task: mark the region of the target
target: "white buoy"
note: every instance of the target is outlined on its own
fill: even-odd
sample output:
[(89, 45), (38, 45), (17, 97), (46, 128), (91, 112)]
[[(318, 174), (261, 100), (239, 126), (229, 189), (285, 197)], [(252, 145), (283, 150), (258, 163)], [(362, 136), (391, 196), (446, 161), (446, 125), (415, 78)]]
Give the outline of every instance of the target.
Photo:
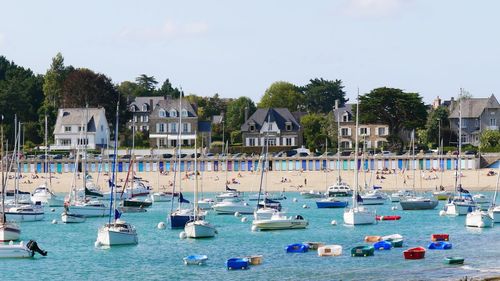
[(162, 230), (163, 229), (167, 228), (166, 227), (164, 222), (160, 222), (157, 224), (157, 228)]
[(184, 239), (188, 237), (187, 236), (186, 232), (183, 231), (179, 233), (179, 237), (180, 239)]
[(390, 209), (393, 210), (397, 210), (398, 209), (397, 206), (394, 206)]
[(53, 208), (52, 207), (51, 212), (55, 212), (55, 208)]
[(52, 222), (52, 224), (57, 224), (57, 220), (55, 219), (53, 219)]
[(241, 220), (241, 222), (245, 223), (246, 221), (247, 223), (248, 218), (246, 217), (242, 217)]
[(235, 212), (234, 215), (236, 217), (240, 217), (240, 213), (239, 212)]
[(337, 226), (337, 221), (336, 220), (332, 220), (331, 223), (331, 225), (335, 226), (336, 224)]
[(94, 245), (96, 248), (101, 246), (101, 243), (99, 241), (95, 241)]
[(297, 198), (293, 198), (292, 202), (293, 201), (294, 202), (298, 202)]
[(305, 209), (309, 208), (307, 204), (303, 204), (305, 205), (301, 206)]
[(258, 231), (258, 230), (257, 226), (253, 225), (251, 229), (253, 231)]
[(440, 216), (445, 216), (446, 214), (447, 213), (443, 210), (442, 209), (439, 213)]

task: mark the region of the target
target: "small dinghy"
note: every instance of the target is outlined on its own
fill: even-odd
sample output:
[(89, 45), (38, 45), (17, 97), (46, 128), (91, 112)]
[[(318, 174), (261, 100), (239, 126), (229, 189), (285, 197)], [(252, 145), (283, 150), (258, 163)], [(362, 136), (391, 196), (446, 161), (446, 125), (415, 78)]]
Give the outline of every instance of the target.
[(377, 242), (382, 240), (382, 237), (380, 236), (365, 236), (364, 241), (367, 242)]
[(414, 247), (416, 248), (411, 248), (403, 252), (405, 260), (406, 259), (410, 259), (414, 260), (419, 259), (423, 259), (425, 256), (425, 252), (426, 252), (425, 248), (421, 247)]
[(47, 252), (39, 248), (37, 242), (30, 240), (25, 246), (22, 241), (18, 244), (13, 244), (13, 243), (6, 245), (0, 245), (0, 258), (29, 258), (33, 257), (36, 252), (43, 256), (47, 256)]
[(309, 249), (309, 245), (307, 244), (301, 243), (297, 243), (295, 244), (291, 244), (285, 247), (286, 252), (289, 253), (304, 253), (308, 251)]
[(351, 249), (351, 256), (354, 257), (362, 257), (373, 256), (375, 248), (372, 246), (356, 246)]
[(326, 246), (321, 246), (317, 249), (318, 255), (319, 256), (340, 256), (342, 253), (342, 246), (338, 245), (324, 245)]
[(388, 241), (392, 244), (392, 247), (397, 248), (401, 248), (403, 245), (403, 239), (394, 239), (390, 240), (385, 240)]
[(395, 215), (390, 215), (388, 216), (376, 216), (376, 220), (381, 221), (391, 221), (400, 220), (401, 218), (401, 216)]
[(66, 205), (65, 210), (61, 215), (61, 218), (62, 222), (67, 223), (82, 223), (86, 221), (86, 217), (83, 215), (79, 214), (75, 214), (71, 213), (67, 210), (67, 206)]
[(432, 234), (431, 237), (431, 241), (449, 241), (449, 234)]
[(183, 260), (185, 265), (204, 265), (208, 259), (207, 255), (189, 255), (191, 256), (184, 257)]
[(248, 269), (249, 265), (249, 260), (246, 258), (231, 258), (226, 261), (226, 266), (228, 270), (233, 270)]
[(305, 244), (309, 246), (309, 250), (316, 250), (325, 245), (323, 242), (303, 242), (303, 244)]
[(392, 247), (392, 243), (388, 241), (378, 241), (380, 242), (376, 242), (373, 246), (376, 250), (390, 250)]
[(399, 234), (393, 234), (389, 235), (383, 236), (382, 235), (381, 240), (385, 240), (390, 241), (398, 239), (403, 239), (403, 236)]
[(428, 249), (437, 250), (447, 250), (452, 249), (452, 244), (448, 242), (440, 241), (436, 242), (433, 242), (428, 245)]
[(262, 264), (263, 256), (261, 255), (254, 255), (246, 257), (249, 261), (249, 264), (252, 265), (258, 265)]
[(464, 262), (464, 258), (462, 257), (445, 257), (444, 259), (444, 263), (449, 264), (463, 264)]

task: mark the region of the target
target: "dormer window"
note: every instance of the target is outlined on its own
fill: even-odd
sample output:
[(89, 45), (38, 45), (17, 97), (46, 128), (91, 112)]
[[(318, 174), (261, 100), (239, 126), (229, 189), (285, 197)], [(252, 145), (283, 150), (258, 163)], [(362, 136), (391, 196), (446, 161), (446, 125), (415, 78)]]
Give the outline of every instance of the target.
[(188, 113), (186, 109), (183, 109), (182, 112), (182, 117), (188, 117)]
[(177, 111), (175, 109), (171, 109), (173, 110), (170, 110), (170, 117), (177, 117)]
[(148, 111), (148, 104), (143, 104), (142, 107), (142, 111)]
[(342, 116), (342, 122), (349, 122), (349, 114), (348, 113), (344, 113)]
[(251, 123), (253, 124), (249, 124), (249, 129), (251, 132), (255, 131), (255, 124)]
[(166, 111), (164, 109), (160, 109), (159, 112), (159, 117), (166, 117)]
[(130, 107), (130, 111), (133, 112), (137, 111), (136, 110), (136, 109), (135, 105), (131, 105)]
[(291, 131), (292, 129), (292, 123), (291, 122), (287, 122), (286, 121), (285, 126), (286, 131)]

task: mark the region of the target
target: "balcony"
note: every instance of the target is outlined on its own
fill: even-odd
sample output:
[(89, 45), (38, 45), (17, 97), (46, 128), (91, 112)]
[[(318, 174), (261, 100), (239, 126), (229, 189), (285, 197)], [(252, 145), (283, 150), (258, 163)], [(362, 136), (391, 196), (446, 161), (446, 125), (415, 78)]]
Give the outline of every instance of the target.
[(487, 129), (492, 130), (497, 130), (500, 128), (497, 126), (487, 126)]

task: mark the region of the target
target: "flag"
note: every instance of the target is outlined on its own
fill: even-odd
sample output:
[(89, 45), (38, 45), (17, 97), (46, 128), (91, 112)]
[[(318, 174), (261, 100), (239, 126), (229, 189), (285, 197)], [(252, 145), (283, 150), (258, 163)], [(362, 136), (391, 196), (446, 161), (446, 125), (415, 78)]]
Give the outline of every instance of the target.
[(121, 214), (118, 209), (115, 209), (114, 216), (115, 220), (119, 219), (121, 216)]
[(358, 202), (362, 203), (363, 201), (362, 197), (358, 194), (357, 195), (357, 202)]
[(184, 199), (184, 198), (181, 192), (179, 195), (179, 202), (182, 203), (190, 203), (190, 201), (186, 199)]
[(227, 184), (226, 186), (226, 191), (238, 191), (236, 189), (230, 188)]
[(108, 181), (109, 187), (112, 188), (110, 187), (115, 187), (115, 185), (111, 179), (109, 180)]

